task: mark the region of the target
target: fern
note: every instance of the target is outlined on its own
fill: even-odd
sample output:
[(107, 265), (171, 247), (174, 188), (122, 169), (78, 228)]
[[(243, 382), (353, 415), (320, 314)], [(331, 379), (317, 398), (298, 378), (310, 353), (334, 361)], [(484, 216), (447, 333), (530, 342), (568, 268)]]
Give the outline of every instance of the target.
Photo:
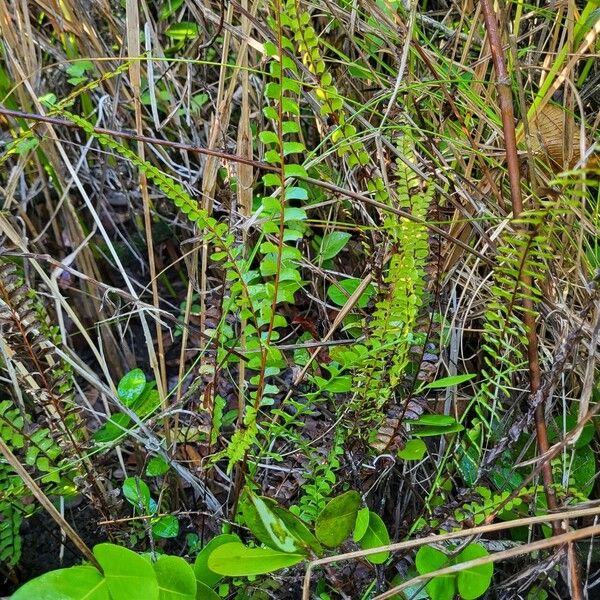
[[(558, 219), (563, 219), (575, 209), (566, 199), (561, 198), (560, 203), (549, 201), (542, 202), (539, 207), (525, 212), (511, 222), (512, 227), (500, 238), (496, 264), (493, 274), (491, 290), (492, 299), (486, 307), (482, 348), (484, 353), (483, 381), (477, 399), (477, 409), (480, 417), (490, 430), (504, 399), (510, 397), (516, 376), (526, 365), (527, 330), (523, 320), (527, 305), (536, 306), (541, 300), (540, 288), (546, 276), (549, 262), (553, 259), (551, 235)], [(526, 285), (521, 278), (526, 274), (531, 280), (531, 285)]]
[[(424, 297), (426, 268), (428, 253), (428, 233), (424, 223), (387, 215), (385, 221), (394, 249), (384, 281), (386, 288), (385, 296), (378, 301), (369, 327), (370, 333), (367, 343), (369, 353), (357, 377), (360, 409), (380, 409), (389, 402), (395, 389), (400, 385), (409, 362), (409, 351), (414, 342), (414, 334)], [(423, 187), (411, 169), (403, 161), (398, 161), (396, 174), (398, 203), (401, 208), (422, 219), (426, 216), (433, 194), (433, 187)], [(410, 158), (414, 156), (411, 138), (406, 134), (400, 141), (402, 154)], [(378, 416), (380, 411), (375, 410), (373, 415)]]
[[(13, 452), (19, 456), (23, 462), (32, 469), (44, 485), (45, 492), (49, 494), (55, 493), (64, 494), (74, 490), (73, 479), (77, 473), (70, 467), (63, 465), (62, 451), (53, 439), (48, 428), (39, 428), (27, 434), (31, 424), (28, 416), (24, 416), (9, 400), (0, 402), (0, 436)], [(17, 564), (21, 553), (21, 539), (19, 531), (24, 516), (32, 513), (35, 509), (35, 505), (23, 500), (31, 494), (27, 488), (4, 459), (0, 459), (0, 561), (10, 566)]]
[[(366, 167), (370, 162), (370, 155), (362, 140), (358, 138), (356, 126), (351, 122), (345, 109), (343, 99), (333, 82), (333, 76), (329, 71), (321, 53), (319, 37), (312, 26), (310, 13), (302, 9), (298, 0), (287, 0), (284, 6), (284, 11), (281, 18), (282, 23), (292, 31), (295, 51), (314, 78), (314, 95), (320, 106), (320, 116), (329, 119), (336, 125), (331, 135), (331, 141), (335, 144), (338, 156), (344, 158), (349, 168), (358, 167)], [(389, 197), (384, 181), (380, 174), (366, 173), (367, 190), (374, 193), (375, 200), (386, 202)]]
[(71, 382), (72, 375), (69, 369), (54, 351), (57, 331), (49, 325), (45, 311), (32, 292), (24, 283), (14, 264), (0, 257), (0, 321), (2, 325), (2, 336), (6, 345), (11, 350), (11, 360), (21, 366), (14, 371), (24, 391), (38, 402), (49, 425), (53, 427), (57, 436), (72, 441), (70, 429), (74, 417), (72, 415), (74, 407)]
[(338, 427), (335, 432), (332, 446), (325, 460), (320, 457), (316, 457), (311, 461), (311, 465), (306, 469), (307, 477), (302, 486), (303, 493), (297, 506), (293, 506), (289, 509), (306, 522), (310, 523), (314, 521), (326, 504), (332, 492), (337, 480), (336, 473), (339, 469), (340, 465), (339, 457), (344, 454), (345, 429)]

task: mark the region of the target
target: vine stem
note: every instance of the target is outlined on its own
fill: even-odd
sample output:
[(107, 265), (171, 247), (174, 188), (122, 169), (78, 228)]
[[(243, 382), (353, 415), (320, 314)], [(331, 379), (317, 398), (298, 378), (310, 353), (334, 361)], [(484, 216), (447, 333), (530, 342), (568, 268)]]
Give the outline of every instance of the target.
[[(499, 106), (502, 118), (505, 149), (513, 215), (516, 219), (523, 211), (523, 207), (512, 94), (511, 83), (502, 49), (501, 37), (498, 26), (497, 17), (490, 0), (481, 0), (481, 6), (493, 63), (497, 78), (496, 85)], [(538, 349), (535, 308), (532, 299), (527, 295), (522, 301), (524, 313), (522, 318), (527, 330), (527, 350), (529, 371), (530, 393), (532, 399), (541, 389), (541, 378)], [(567, 550), (569, 581), (571, 596), (574, 600), (583, 600), (579, 563), (572, 543), (567, 543)], [(547, 454), (549, 446), (545, 416), (545, 397), (535, 409), (534, 417), (538, 447), (541, 454)], [(542, 465), (542, 475), (547, 505), (550, 510), (557, 510), (557, 505), (553, 482), (552, 468), (549, 460)], [(532, 288), (532, 278), (522, 271), (520, 277), (521, 284), (526, 290)], [(553, 535), (562, 534), (560, 522), (554, 522), (553, 527)], [(568, 522), (564, 521), (563, 528), (568, 529)]]

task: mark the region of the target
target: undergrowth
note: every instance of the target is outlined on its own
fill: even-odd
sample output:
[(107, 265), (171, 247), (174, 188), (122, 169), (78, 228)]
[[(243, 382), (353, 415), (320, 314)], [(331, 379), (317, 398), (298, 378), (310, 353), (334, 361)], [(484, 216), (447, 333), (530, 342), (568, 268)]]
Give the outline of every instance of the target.
[[(111, 586), (110, 541), (130, 547), (123, 555), (159, 599), (166, 563), (191, 582), (184, 598), (376, 598), (395, 587), (396, 598), (564, 597), (596, 583), (596, 555), (579, 515), (597, 500), (598, 205), (598, 11), (593, 2), (567, 7), (510, 3), (503, 7), (498, 48), (493, 29), (473, 3), (326, 2), (196, 3), (180, 0), (161, 3), (96, 3), (84, 14), (69, 0), (56, 6), (8, 1), (0, 23), (0, 449), (0, 559), (7, 591), (41, 573), (29, 565), (39, 543), (30, 533), (48, 512), (91, 565), (74, 572), (115, 599), (125, 592)], [(494, 523), (501, 526), (462, 546), (452, 539), (457, 531)], [(332, 557), (359, 549), (367, 554), (347, 568)], [(568, 530), (542, 521), (550, 509), (570, 519)], [(568, 552), (555, 554), (553, 536), (572, 531)], [(44, 571), (62, 566), (61, 541)], [(78, 535), (77, 510), (94, 532)], [(404, 541), (404, 553), (371, 549)], [(508, 82), (497, 75), (499, 52), (508, 68)], [(299, 589), (301, 567), (315, 575)], [(456, 571), (456, 565), (473, 559), (475, 570)], [(148, 552), (154, 569), (146, 566), (138, 552)], [(437, 543), (416, 549), (427, 534)]]

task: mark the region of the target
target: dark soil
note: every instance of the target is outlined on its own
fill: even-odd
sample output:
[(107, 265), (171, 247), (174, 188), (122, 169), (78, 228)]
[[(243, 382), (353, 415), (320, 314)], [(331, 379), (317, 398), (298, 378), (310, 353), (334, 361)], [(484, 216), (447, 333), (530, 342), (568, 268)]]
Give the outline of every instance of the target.
[[(61, 533), (58, 526), (45, 512), (39, 511), (24, 522), (21, 531), (23, 541), (21, 562), (9, 577), (4, 571), (0, 576), (0, 595), (8, 595), (15, 591), (22, 584), (48, 571), (71, 566), (81, 563), (82, 556), (68, 539), (64, 544), (64, 549), (61, 561)], [(65, 509), (65, 515), (66, 519), (89, 547), (107, 540), (98, 523), (100, 516), (94, 509), (83, 505)]]

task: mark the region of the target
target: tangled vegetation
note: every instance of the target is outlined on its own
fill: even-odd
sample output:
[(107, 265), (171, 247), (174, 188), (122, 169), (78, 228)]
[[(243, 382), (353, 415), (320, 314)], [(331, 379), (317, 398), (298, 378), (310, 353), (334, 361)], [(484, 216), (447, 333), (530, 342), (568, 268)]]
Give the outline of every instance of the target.
[(596, 0), (566, 3), (419, 2), (379, 0), (152, 1), (0, 0), (0, 589), (16, 600), (380, 599), (594, 598), (598, 584), (598, 514), (600, 278), (600, 61), (600, 8)]

